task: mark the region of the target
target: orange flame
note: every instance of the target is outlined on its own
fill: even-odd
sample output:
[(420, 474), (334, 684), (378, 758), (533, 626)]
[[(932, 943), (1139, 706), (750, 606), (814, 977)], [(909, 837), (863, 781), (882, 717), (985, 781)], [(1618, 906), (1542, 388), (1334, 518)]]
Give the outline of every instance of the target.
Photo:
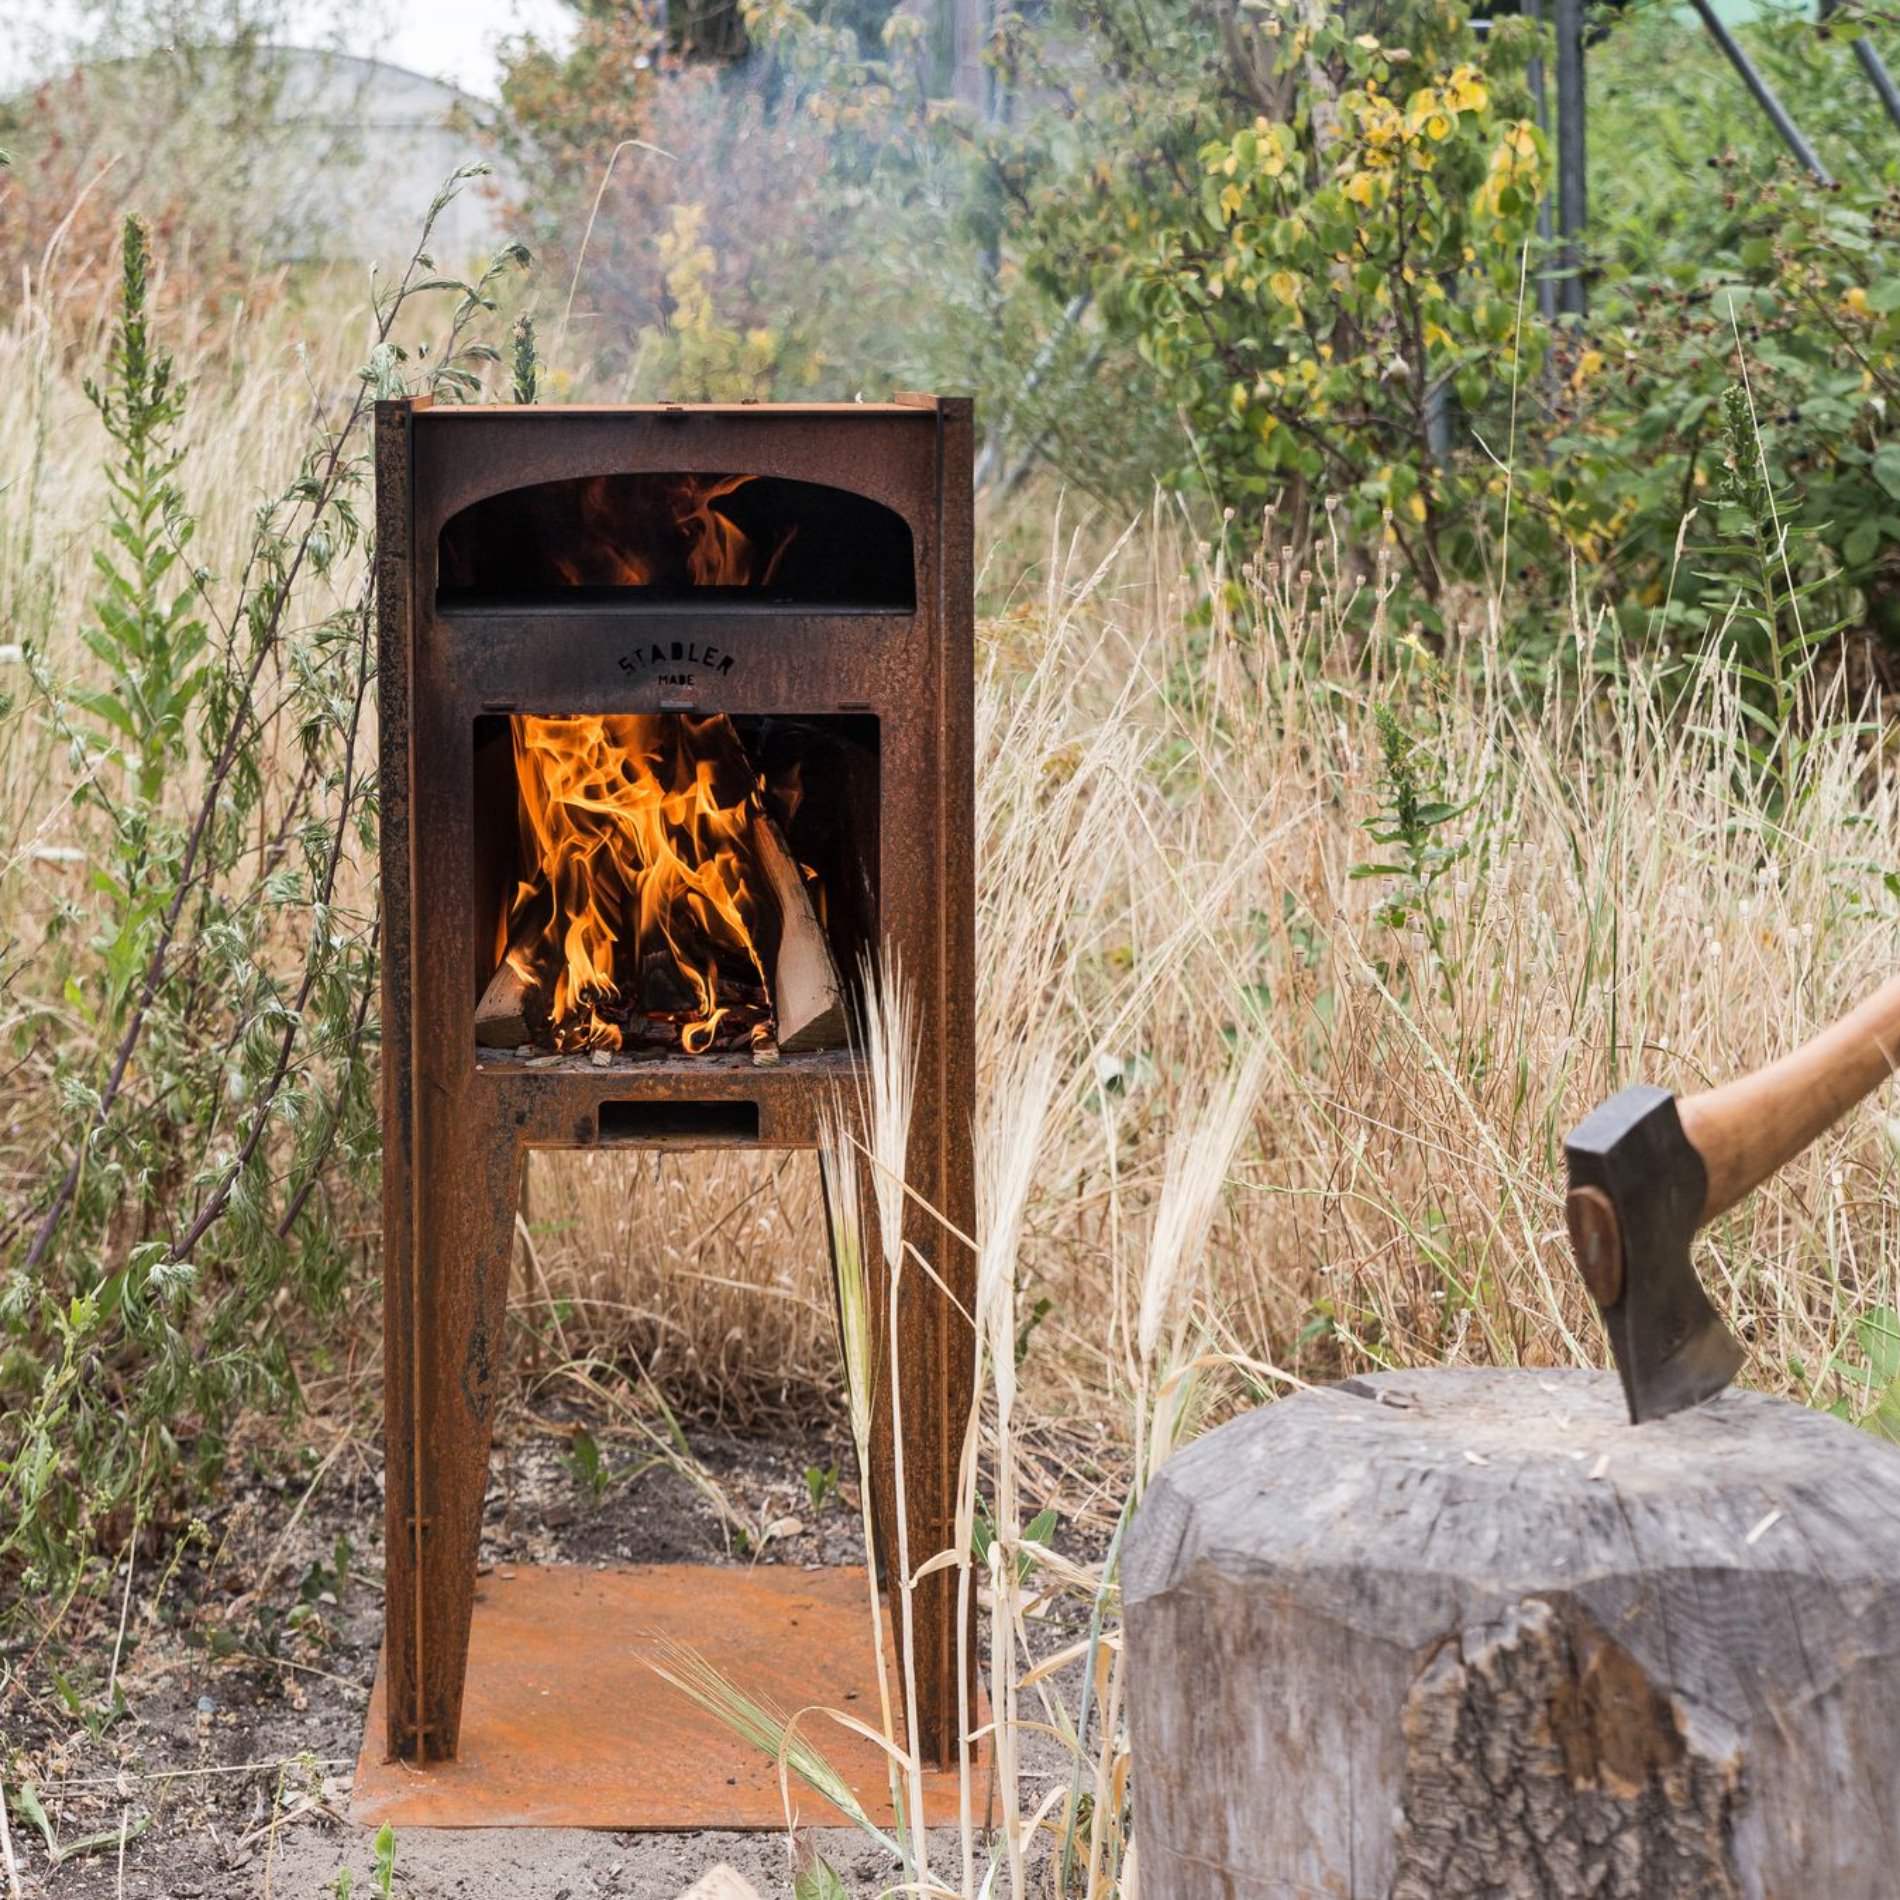
[(727, 720), (717, 716), (637, 715), (514, 716), (512, 721), (523, 853), (530, 870), (508, 912), (508, 955), (518, 973), (548, 991), (557, 1049), (622, 1048), (629, 1034), (672, 1036), (688, 1054), (769, 1034), (772, 1007), (758, 932), (761, 883), (748, 833), (756, 806), (755, 780)]
[(572, 549), (550, 555), (555, 570), (566, 584), (577, 586), (647, 587), (673, 578), (696, 587), (768, 587), (796, 533), (796, 526), (786, 528), (769, 549), (754, 543), (741, 527), (714, 505), (758, 479), (750, 475), (681, 475), (664, 478), (665, 509), (628, 512), (614, 478), (594, 477), (582, 484), (578, 510), (580, 530)]

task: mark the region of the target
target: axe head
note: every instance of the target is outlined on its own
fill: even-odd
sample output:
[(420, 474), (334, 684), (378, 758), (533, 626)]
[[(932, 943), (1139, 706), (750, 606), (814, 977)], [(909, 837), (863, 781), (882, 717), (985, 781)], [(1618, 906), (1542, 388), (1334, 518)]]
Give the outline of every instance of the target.
[(1568, 1137), (1565, 1149), (1570, 1191), (1566, 1212), (1578, 1265), (1602, 1312), (1633, 1424), (1662, 1417), (1708, 1399), (1728, 1386), (1745, 1356), (1708, 1301), (1691, 1263), (1690, 1248), (1707, 1200), (1708, 1180), (1703, 1161), (1683, 1130), (1673, 1093), (1638, 1084), (1625, 1089), (1594, 1110)]

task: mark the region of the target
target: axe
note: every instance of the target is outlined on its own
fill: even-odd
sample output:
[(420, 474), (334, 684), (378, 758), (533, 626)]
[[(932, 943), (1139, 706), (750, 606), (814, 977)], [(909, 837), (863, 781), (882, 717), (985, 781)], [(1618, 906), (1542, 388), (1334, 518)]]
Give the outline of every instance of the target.
[(1699, 1229), (1733, 1206), (1811, 1143), (1900, 1067), (1900, 977), (1893, 978), (1859, 1007), (1792, 1053), (1742, 1078), (1687, 1098), (1645, 1084), (1625, 1088), (1589, 1114), (1568, 1137), (1566, 1218), (1574, 1257), (1605, 1322), (1633, 1424), (1662, 1417), (1710, 1398), (1730, 1383), (1745, 1354), (1710, 1305), (1690, 1260), (1690, 1243)]

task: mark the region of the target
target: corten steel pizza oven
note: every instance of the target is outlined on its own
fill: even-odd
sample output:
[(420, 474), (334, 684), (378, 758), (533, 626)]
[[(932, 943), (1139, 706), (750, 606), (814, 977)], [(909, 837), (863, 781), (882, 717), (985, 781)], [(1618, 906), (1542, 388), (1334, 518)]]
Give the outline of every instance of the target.
[[(386, 1740), (392, 1758), (449, 1759), (457, 1750), (482, 1510), (523, 1161), (529, 1148), (812, 1148), (822, 1098), (856, 1093), (847, 1024), (864, 954), (889, 941), (917, 992), (921, 1056), (909, 1179), (955, 1228), (972, 1231), (973, 906), (971, 416), (967, 401), (916, 396), (881, 405), (550, 409), (379, 404), (377, 422), (384, 938), (387, 1591)], [(967, 1326), (924, 1273), (905, 1277), (899, 1340), (912, 1563), (948, 1545), (973, 1358)], [(954, 1750), (957, 1696), (954, 1571), (939, 1570), (917, 1587), (916, 1620), (924, 1742), (935, 1760)], [(968, 1307), (971, 1262), (919, 1213), (906, 1234)], [(881, 1546), (892, 1541), (889, 1434), (873, 1488)], [(717, 1635), (717, 1572), (708, 1572), (708, 1631)]]

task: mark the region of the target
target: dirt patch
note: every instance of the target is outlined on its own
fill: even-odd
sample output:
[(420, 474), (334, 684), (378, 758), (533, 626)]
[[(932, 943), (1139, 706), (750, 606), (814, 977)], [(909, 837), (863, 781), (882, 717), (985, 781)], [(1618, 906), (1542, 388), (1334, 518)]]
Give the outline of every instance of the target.
[[(65, 1860), (56, 1866), (41, 1830), (14, 1805), (14, 1850), (29, 1890), (62, 1895), (161, 1895), (173, 1900), (334, 1893), (337, 1874), (348, 1867), (359, 1895), (372, 1892), (370, 1837), (343, 1819), (382, 1632), (381, 1463), (372, 1446), (340, 1433), (279, 1469), (257, 1459), (228, 1489), (182, 1557), (155, 1552), (135, 1567), (128, 1604), (121, 1564), (83, 1633), (66, 1626), (12, 1644), (0, 1697), (9, 1790), (30, 1782)], [(686, 1434), (700, 1482), (638, 1439), (614, 1438), (583, 1416), (516, 1414), (498, 1440), (486, 1503), (482, 1563), (862, 1562), (857, 1511), (848, 1447), (823, 1436), (794, 1445), (707, 1431)], [(720, 1859), (782, 1885), (786, 1848), (770, 1836), (639, 1837), (500, 1830), (466, 1834), (413, 1833), (398, 1841), (396, 1892), (419, 1896), (673, 1894)], [(121, 1607), (127, 1624), (112, 1698), (106, 1694)], [(854, 1865), (865, 1846), (850, 1836), (837, 1849)]]
[[(766, 1896), (789, 1890), (787, 1843), (776, 1835), (719, 1833), (614, 1835), (531, 1829), (449, 1833), (426, 1831), (409, 1834), (399, 1844), (394, 1891), (431, 1900), (672, 1900), (716, 1865), (729, 1864)], [(364, 1876), (371, 1854), (361, 1835), (356, 1843), (306, 1830), (284, 1840), (273, 1873), (272, 1893), (288, 1900), (331, 1900), (339, 1859), (348, 1859), (358, 1873), (355, 1895), (363, 1900), (375, 1890)], [(894, 1864), (854, 1833), (822, 1830), (811, 1837), (855, 1894), (874, 1894), (894, 1879)], [(954, 1861), (954, 1836), (941, 1842), (941, 1865)], [(253, 1872), (253, 1885), (240, 1889), (248, 1897), (261, 1893), (261, 1873)]]
[[(346, 1870), (358, 1900), (374, 1893), (372, 1838), (345, 1816), (382, 1630), (382, 1472), (374, 1435), (316, 1420), (306, 1448), (288, 1453), (271, 1437), (233, 1453), (224, 1489), (192, 1538), (141, 1552), (127, 1598), (123, 1564), (78, 1607), (23, 1614), (0, 1661), (0, 1767), (11, 1795), (30, 1783), (64, 1859), (56, 1864), (40, 1829), (15, 1809), (12, 1841), (28, 1894), (192, 1900), (332, 1900)], [(685, 1456), (654, 1463), (655, 1441), (574, 1409), (513, 1410), (498, 1432), (485, 1508), (482, 1564), (659, 1562), (845, 1564), (863, 1561), (849, 1441), (801, 1417), (795, 1440), (688, 1429)], [(789, 1887), (788, 1844), (774, 1834), (628, 1834), (501, 1829), (404, 1832), (397, 1841), (394, 1892), (411, 1900), (592, 1900), (593, 1895), (670, 1899), (719, 1862), (732, 1864), (765, 1893)], [(1066, 1506), (1059, 1543), (1077, 1558), (1099, 1557), (1108, 1529), (1094, 1505), (1119, 1493), (1093, 1448), (1067, 1445), (1026, 1461), (1029, 1495)], [(875, 1893), (894, 1878), (894, 1864), (861, 1834), (825, 1831), (812, 1837), (857, 1894)], [(1052, 1650), (1086, 1627), (1082, 1606), (1057, 1601), (1036, 1619)], [(1031, 1806), (1061, 1762), (1031, 1760), (1026, 1784)], [(126, 1626), (113, 1695), (107, 1693), (122, 1611)], [(940, 1849), (942, 1868), (957, 1864), (953, 1834)]]

